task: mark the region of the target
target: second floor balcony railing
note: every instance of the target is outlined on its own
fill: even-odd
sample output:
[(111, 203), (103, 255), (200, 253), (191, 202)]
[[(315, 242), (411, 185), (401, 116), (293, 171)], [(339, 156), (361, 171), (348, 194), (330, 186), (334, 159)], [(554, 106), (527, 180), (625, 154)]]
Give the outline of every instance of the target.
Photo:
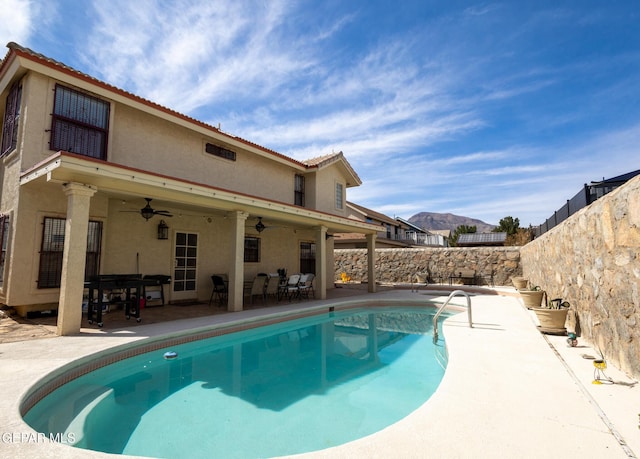
[(435, 235), (416, 233), (411, 233), (413, 234), (397, 235), (396, 237), (390, 238), (398, 241), (414, 245), (421, 246), (435, 246), (440, 247), (447, 246), (446, 241), (444, 237), (440, 235)]

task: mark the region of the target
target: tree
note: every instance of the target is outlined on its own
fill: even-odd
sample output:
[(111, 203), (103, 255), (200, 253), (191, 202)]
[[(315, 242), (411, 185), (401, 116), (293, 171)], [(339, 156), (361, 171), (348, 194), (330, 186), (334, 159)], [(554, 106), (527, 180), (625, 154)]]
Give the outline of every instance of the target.
[(475, 226), (463, 225), (459, 225), (455, 230), (449, 241), (449, 245), (453, 247), (457, 246), (457, 241), (460, 234), (476, 233), (477, 231), (477, 227)]
[(501, 219), (498, 226), (491, 231), (496, 232), (506, 232), (508, 236), (514, 235), (518, 232), (519, 226), (519, 219), (511, 217), (512, 216), (508, 216)]
[(528, 228), (518, 228), (514, 235), (507, 236), (505, 243), (506, 246), (522, 246), (533, 240), (533, 233), (532, 229)]

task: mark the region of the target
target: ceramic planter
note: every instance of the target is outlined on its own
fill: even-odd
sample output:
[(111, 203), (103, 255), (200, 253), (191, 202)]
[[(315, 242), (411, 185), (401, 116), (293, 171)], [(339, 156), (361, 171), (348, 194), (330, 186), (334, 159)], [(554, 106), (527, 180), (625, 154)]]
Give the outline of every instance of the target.
[(553, 309), (536, 307), (531, 309), (535, 312), (539, 322), (541, 331), (550, 333), (559, 332), (564, 332), (566, 329), (565, 324), (569, 308)]
[(519, 293), (522, 299), (524, 304), (527, 309), (535, 308), (539, 308), (542, 304), (543, 299), (545, 295), (545, 291), (541, 290), (520, 290)]
[(517, 276), (512, 278), (512, 282), (514, 286), (517, 290), (522, 290), (527, 288), (528, 284), (528, 280), (523, 277)]

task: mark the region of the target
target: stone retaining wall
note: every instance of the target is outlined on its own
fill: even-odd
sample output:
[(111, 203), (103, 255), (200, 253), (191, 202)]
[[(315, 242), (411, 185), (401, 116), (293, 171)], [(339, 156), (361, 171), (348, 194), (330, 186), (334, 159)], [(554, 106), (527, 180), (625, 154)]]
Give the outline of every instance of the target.
[[(376, 277), (379, 282), (388, 283), (402, 283), (411, 282), (412, 276), (418, 272), (429, 272), (432, 282), (449, 282), (449, 276), (460, 269), (475, 270), (480, 285), (511, 285), (511, 277), (522, 275), (519, 247), (479, 247), (477, 248), (428, 248), (376, 249)], [(335, 279), (339, 280), (343, 272), (350, 276), (352, 280), (364, 282), (367, 280), (367, 249), (336, 249), (334, 253), (335, 259)]]
[(570, 302), (577, 312), (579, 323), (579, 330), (584, 338), (603, 353), (604, 357), (629, 374), (640, 378), (640, 333), (638, 329), (640, 318), (640, 175), (624, 185), (583, 209), (558, 226), (521, 248), (523, 275), (532, 283), (546, 290), (549, 298), (560, 297)]

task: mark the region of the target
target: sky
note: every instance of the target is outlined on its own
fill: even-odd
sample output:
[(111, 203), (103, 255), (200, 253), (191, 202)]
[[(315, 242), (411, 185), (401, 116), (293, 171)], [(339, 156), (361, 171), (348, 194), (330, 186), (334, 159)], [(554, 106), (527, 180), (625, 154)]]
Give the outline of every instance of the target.
[(522, 227), (541, 224), (588, 183), (640, 169), (640, 0), (509, 0), (495, 2), (444, 0), (0, 0), (0, 44), (15, 42), (118, 87), (301, 161), (341, 150), (363, 182), (361, 186), (347, 189), (347, 200), (393, 217), (408, 219), (419, 212), (453, 213), (497, 225), (503, 217), (518, 218)]

